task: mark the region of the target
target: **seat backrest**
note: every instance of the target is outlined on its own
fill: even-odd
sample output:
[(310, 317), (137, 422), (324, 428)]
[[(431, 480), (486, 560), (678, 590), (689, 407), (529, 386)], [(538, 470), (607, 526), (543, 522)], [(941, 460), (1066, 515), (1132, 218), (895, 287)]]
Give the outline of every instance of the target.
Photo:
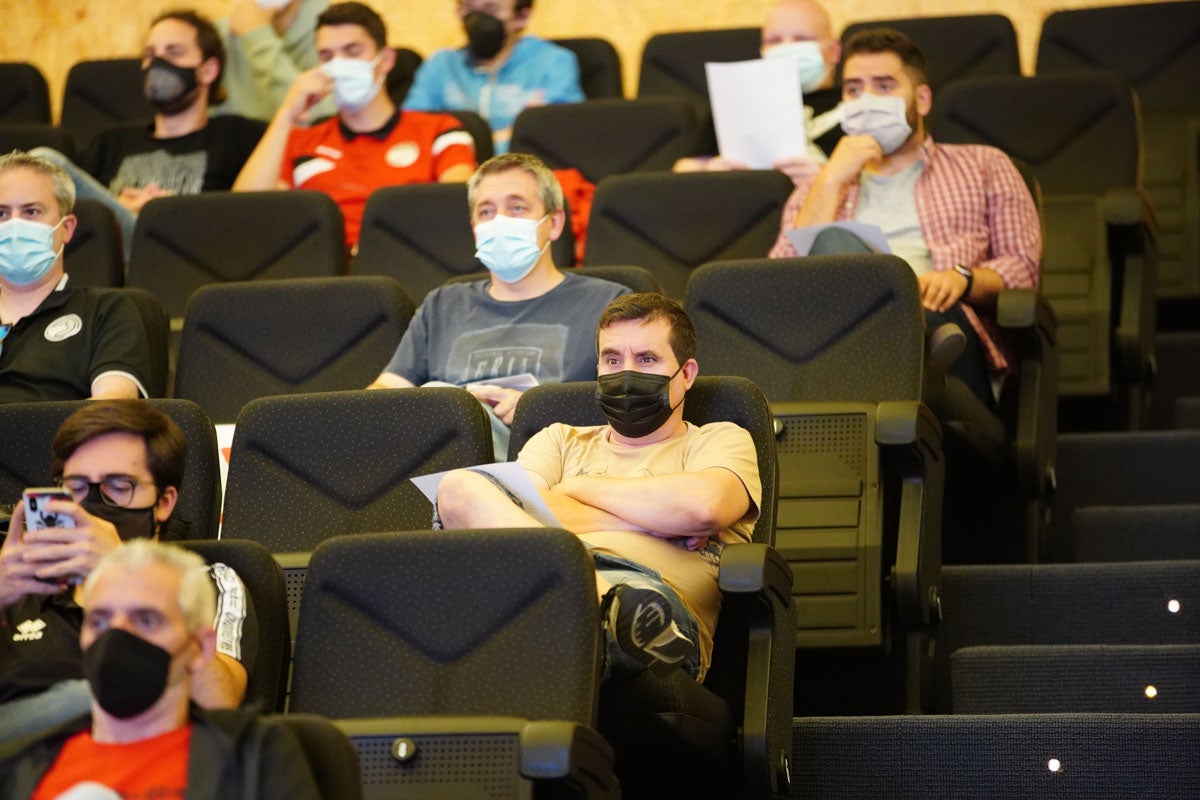
[(1143, 112), (1200, 110), (1200, 2), (1190, 0), (1186, 2), (1164, 2), (1054, 11), (1043, 21), (1038, 45), (1036, 71), (1038, 75), (1094, 69), (1117, 70), (1124, 74), (1136, 91)]
[(760, 57), (761, 28), (747, 28), (661, 33), (650, 37), (645, 44), (641, 59), (637, 97), (662, 95), (680, 96), (702, 104), (707, 104), (709, 99), (705, 63), (752, 60)]
[(72, 160), (76, 158), (75, 146), (66, 130), (60, 126), (50, 124), (46, 122), (21, 122), (1, 121), (0, 126), (0, 152), (6, 153), (16, 150), (28, 151), (36, 147), (49, 147), (56, 150)]
[(337, 534), (432, 527), (432, 505), (407, 478), (493, 461), (490, 428), (481, 405), (466, 391), (455, 388), (417, 388), (263, 397), (247, 403), (238, 419), (231, 454), (221, 535), (257, 540), (276, 553), (312, 550), (321, 541)]
[(525, 108), (514, 122), (510, 151), (535, 154), (553, 169), (576, 168), (593, 184), (611, 175), (648, 171), (668, 171), (679, 158), (700, 154), (699, 121), (693, 103), (677, 98), (658, 97), (637, 99), (609, 98), (570, 104), (555, 104)]
[(233, 569), (241, 579), (249, 595), (257, 632), (256, 650), (252, 655), (243, 653), (248, 676), (244, 705), (255, 704), (261, 712), (266, 713), (283, 710), (287, 687), (287, 678), (291, 652), (291, 643), (283, 574), (279, 565), (267, 550), (257, 542), (229, 539), (183, 542), (183, 546), (199, 554), (209, 563), (222, 563)]
[[(474, 256), (475, 246), (465, 184), (426, 184), (386, 187), (375, 191), (369, 197), (365, 208), (358, 252), (353, 265), (353, 273), (363, 275), (385, 275), (400, 281), (418, 305), (429, 292), (455, 277), (479, 271), (484, 267)], [(573, 240), (564, 235), (552, 245), (555, 263), (565, 265), (573, 263)]]
[(1200, 645), (1014, 645), (959, 648), (951, 657), (953, 694), (952, 705), (955, 714), (1090, 713), (1200, 713), (1197, 679), (1200, 674)]
[(347, 736), (329, 720), (316, 715), (288, 713), (270, 716), (267, 721), (287, 727), (295, 737), (303, 750), (323, 800), (363, 800), (363, 791), (358, 768), (359, 761), (355, 747)]
[(411, 87), (417, 70), (423, 61), (423, 57), (414, 50), (404, 47), (394, 47), (395, 57), (395, 65), (388, 73), (385, 80), (386, 89), (394, 104), (398, 107), (402, 106), (403, 102)]
[(847, 26), (840, 35), (843, 46), (855, 34), (863, 30), (882, 28), (897, 30), (910, 38), (921, 48), (927, 59), (927, 79), (936, 96), (939, 91), (950, 82), (961, 78), (992, 75), (1017, 76), (1021, 74), (1015, 29), (1010, 19), (1002, 14), (974, 14), (968, 15), (918, 17), (857, 22)]
[(798, 795), (813, 800), (873, 797), (987, 797), (999, 800), (1024, 800), (1032, 797), (1113, 799), (1138, 796), (1187, 797), (1200, 782), (1200, 764), (1192, 756), (1200, 729), (1200, 717), (1192, 714), (1035, 714), (999, 716), (921, 716), (797, 718), (794, 728), (792, 784), (805, 789)]
[(35, 65), (25, 62), (0, 62), (0, 123), (37, 123), (48, 124), (51, 120), (51, 112), (48, 85), (43, 75)]
[(60, 123), (69, 132), (79, 151), (85, 150), (94, 136), (104, 129), (120, 125), (147, 122), (153, 119), (153, 108), (144, 100), (140, 58), (119, 58), (76, 62), (69, 70), (65, 83)]
[(621, 58), (612, 43), (606, 39), (597, 37), (551, 39), (553, 43), (572, 51), (577, 56), (581, 88), (588, 99), (610, 98), (619, 98), (624, 96)]
[(1200, 601), (1200, 561), (1132, 562), (1113, 564), (946, 566), (942, 572), (942, 620), (934, 659), (939, 713), (950, 712), (952, 693), (950, 658), (960, 648), (979, 645), (1042, 644), (1193, 644), (1200, 640), (1200, 623), (1193, 610)]
[(311, 560), (300, 613), (292, 682), (291, 709), (338, 717), (480, 715), (569, 720), (590, 726), (594, 721), (599, 659), (599, 616), (592, 562), (580, 540), (564, 531), (540, 529), (419, 531), (334, 537), (318, 546)]
[(123, 295), (132, 301), (136, 307), (142, 320), (150, 356), (150, 371), (146, 378), (147, 382), (146, 389), (151, 398), (162, 398), (167, 396), (170, 354), (170, 320), (162, 303), (153, 295), (144, 289), (136, 287), (121, 287), (111, 290)]
[(474, 111), (458, 109), (448, 109), (441, 112), (456, 118), (471, 136), (475, 147), (476, 163), (482, 164), (494, 155), (494, 143), (493, 132), (488, 121)]
[(138, 216), (129, 267), (129, 284), (144, 287), (160, 298), (173, 318), (183, 316), (190, 293), (201, 286), (216, 283), (290, 277), (326, 277), (345, 273), (343, 220), (340, 210), (328, 195), (311, 191), (245, 192), (216, 192), (160, 198), (146, 204)]
[(689, 274), (706, 261), (760, 257), (767, 253), (777, 237), (782, 209), (793, 188), (792, 182), (776, 170), (699, 173), (673, 173), (613, 176), (599, 183), (592, 206), (584, 265), (635, 264), (649, 269), (661, 284), (664, 294), (682, 300)]
[[(763, 495), (753, 541), (773, 544), (778, 484), (773, 423), (764, 395), (752, 381), (737, 377), (701, 375), (687, 393), (683, 418), (697, 425), (718, 421), (729, 421), (741, 426), (751, 434), (757, 450)], [(596, 384), (592, 382), (573, 382), (560, 384), (546, 384), (528, 389), (518, 403), (511, 430), (508, 457), (513, 461), (531, 436), (555, 422), (578, 426), (602, 425), (605, 419), (595, 400)]]
[(771, 402), (798, 401), (813, 402), (915, 400), (921, 397), (924, 338), (917, 285), (911, 266), (891, 255), (836, 255), (786, 259), (757, 259), (708, 263), (696, 270), (688, 282), (685, 306), (696, 327), (700, 360), (705, 369), (722, 374), (740, 374), (757, 382)]
[(1043, 23), (1038, 47), (1037, 74), (1047, 75), (1086, 69), (1116, 70), (1132, 84), (1137, 94), (1144, 135), (1144, 187), (1156, 213), (1158, 252), (1157, 279), (1159, 296), (1200, 294), (1200, 227), (1194, 223), (1200, 212), (1200, 157), (1196, 143), (1200, 135), (1200, 1), (1165, 2), (1060, 11), (1050, 14)]
[(1127, 82), (1116, 73), (1092, 72), (1030, 77), (984, 77), (959, 80), (946, 87), (935, 102), (928, 121), (939, 142), (992, 145), (1029, 164), (1047, 196), (1067, 194), (1100, 194), (1114, 188), (1138, 188), (1141, 184), (1141, 133), (1135, 97)]
[(343, 276), (328, 278), (301, 278), (204, 286), (191, 297), (185, 317), (173, 395), (195, 400), (216, 423), (233, 423), (247, 401), (262, 396), (365, 388), (382, 370), (392, 356), (415, 311), (413, 301), (397, 281), (381, 276)]
[(101, 201), (89, 198), (76, 199), (73, 213), (78, 221), (71, 239), (66, 245), (64, 257), (73, 285), (89, 286), (110, 288), (123, 286), (125, 282), (125, 262), (122, 247), (121, 232), (112, 210)]
[[(169, 399), (151, 399), (149, 403), (169, 415), (180, 426), (188, 443), (184, 482), (181, 489), (173, 518), (187, 523), (186, 532), (181, 525), (169, 525), (163, 535), (164, 539), (211, 539), (216, 537), (221, 491), (215, 431), (199, 407), (187, 400)], [(0, 449), (0, 504), (12, 504), (18, 502), (25, 487), (46, 485), (51, 476), (51, 443), (55, 433), (65, 419), (89, 401), (55, 401), (28, 403), (0, 404), (0, 439), (4, 444)]]

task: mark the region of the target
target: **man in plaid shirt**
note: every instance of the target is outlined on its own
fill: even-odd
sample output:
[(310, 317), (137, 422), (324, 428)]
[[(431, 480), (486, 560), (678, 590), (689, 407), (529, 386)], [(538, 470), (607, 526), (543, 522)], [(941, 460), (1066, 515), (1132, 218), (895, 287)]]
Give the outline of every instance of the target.
[[(844, 47), (842, 137), (823, 170), (800, 181), (784, 209), (779, 237), (769, 256), (792, 257), (798, 255), (784, 234), (788, 229), (851, 220), (880, 226), (892, 251), (907, 261), (916, 272), (929, 331), (946, 322), (958, 323), (969, 345), (950, 370), (990, 407), (996, 405), (992, 381), (1002, 379), (1010, 367), (1007, 351), (994, 321), (996, 297), (1003, 288), (1036, 288), (1042, 245), (1039, 215), (1020, 173), (1000, 150), (987, 146), (935, 144), (923, 125), (933, 102), (926, 76), (924, 55), (912, 40), (890, 29), (860, 31)], [(819, 236), (811, 252), (865, 252), (869, 249), (856, 236), (833, 228)]]

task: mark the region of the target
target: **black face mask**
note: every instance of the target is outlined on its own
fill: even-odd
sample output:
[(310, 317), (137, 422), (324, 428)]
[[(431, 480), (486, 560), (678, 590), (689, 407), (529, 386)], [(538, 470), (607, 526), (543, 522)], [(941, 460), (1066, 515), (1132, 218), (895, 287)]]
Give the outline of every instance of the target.
[(669, 383), (682, 368), (682, 364), (671, 376), (667, 376), (630, 370), (599, 376), (596, 398), (607, 420), (616, 432), (628, 438), (638, 438), (654, 432), (671, 416), (675, 409), (670, 404)]
[(91, 486), (87, 495), (80, 503), (81, 507), (90, 514), (113, 524), (122, 541), (138, 538), (151, 538), (156, 534), (158, 525), (155, 516), (156, 504), (143, 508), (124, 508), (110, 505), (102, 498), (98, 486)]
[(463, 17), (463, 24), (468, 40), (468, 49), (472, 56), (481, 60), (491, 59), (503, 48), (506, 38), (506, 30), (503, 22), (497, 18), (483, 12), (473, 11)]
[(143, 713), (154, 705), (163, 694), (167, 686), (172, 655), (162, 648), (123, 630), (112, 628), (97, 637), (83, 654), (83, 671), (95, 699), (108, 714), (120, 719), (128, 719)]
[(178, 114), (192, 105), (191, 95), (197, 88), (196, 67), (179, 67), (160, 57), (154, 57), (147, 68), (143, 68), (143, 96), (158, 112), (169, 115)]

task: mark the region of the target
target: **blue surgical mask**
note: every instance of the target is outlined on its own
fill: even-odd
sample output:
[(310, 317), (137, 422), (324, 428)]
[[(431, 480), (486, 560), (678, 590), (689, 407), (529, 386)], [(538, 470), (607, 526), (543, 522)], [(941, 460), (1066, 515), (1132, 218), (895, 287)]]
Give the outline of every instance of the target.
[(339, 109), (354, 111), (363, 108), (376, 98), (382, 86), (382, 78), (375, 78), (374, 69), (381, 55), (370, 61), (340, 57), (334, 58), (322, 65), (322, 71), (333, 80), (335, 101)]
[(885, 156), (900, 148), (913, 132), (907, 120), (905, 98), (896, 95), (882, 96), (865, 93), (858, 97), (844, 102), (840, 105), (843, 131), (850, 135), (869, 135), (877, 140)]
[(802, 93), (807, 94), (813, 92), (824, 82), (829, 70), (821, 50), (821, 42), (808, 40), (787, 42), (762, 49), (763, 59), (781, 59), (794, 61), (799, 74)]
[(47, 274), (57, 260), (62, 250), (53, 250), (53, 233), (65, 221), (65, 217), (54, 226), (44, 223), (18, 218), (14, 218), (0, 224), (0, 278), (14, 285), (27, 286), (35, 283)]
[(526, 277), (532, 270), (549, 244), (539, 248), (537, 241), (537, 227), (549, 217), (545, 216), (537, 220), (497, 215), (491, 219), (476, 225), (476, 256), (496, 278), (506, 283), (514, 283)]

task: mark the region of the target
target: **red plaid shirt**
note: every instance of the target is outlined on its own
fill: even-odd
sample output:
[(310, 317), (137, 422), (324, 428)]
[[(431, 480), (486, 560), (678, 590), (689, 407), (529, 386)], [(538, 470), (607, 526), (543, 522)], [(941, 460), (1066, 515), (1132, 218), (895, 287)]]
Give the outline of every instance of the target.
[[(918, 217), (935, 271), (950, 270), (956, 263), (972, 268), (988, 268), (999, 274), (1006, 288), (1035, 288), (1038, 284), (1038, 267), (1042, 250), (1041, 226), (1037, 209), (1019, 172), (1002, 152), (994, 147), (971, 145), (937, 145), (928, 137), (918, 155), (925, 166), (915, 184), (914, 195)], [(997, 372), (1008, 372), (1009, 360), (991, 309), (977, 310), (964, 303), (962, 307), (983, 342), (990, 367)], [(799, 180), (783, 211), (780, 236), (768, 255), (773, 258), (794, 257), (798, 255), (783, 232), (794, 227), (794, 220), (813, 184), (812, 176)], [(846, 188), (836, 217), (838, 221), (853, 220), (861, 188), (856, 183)]]

